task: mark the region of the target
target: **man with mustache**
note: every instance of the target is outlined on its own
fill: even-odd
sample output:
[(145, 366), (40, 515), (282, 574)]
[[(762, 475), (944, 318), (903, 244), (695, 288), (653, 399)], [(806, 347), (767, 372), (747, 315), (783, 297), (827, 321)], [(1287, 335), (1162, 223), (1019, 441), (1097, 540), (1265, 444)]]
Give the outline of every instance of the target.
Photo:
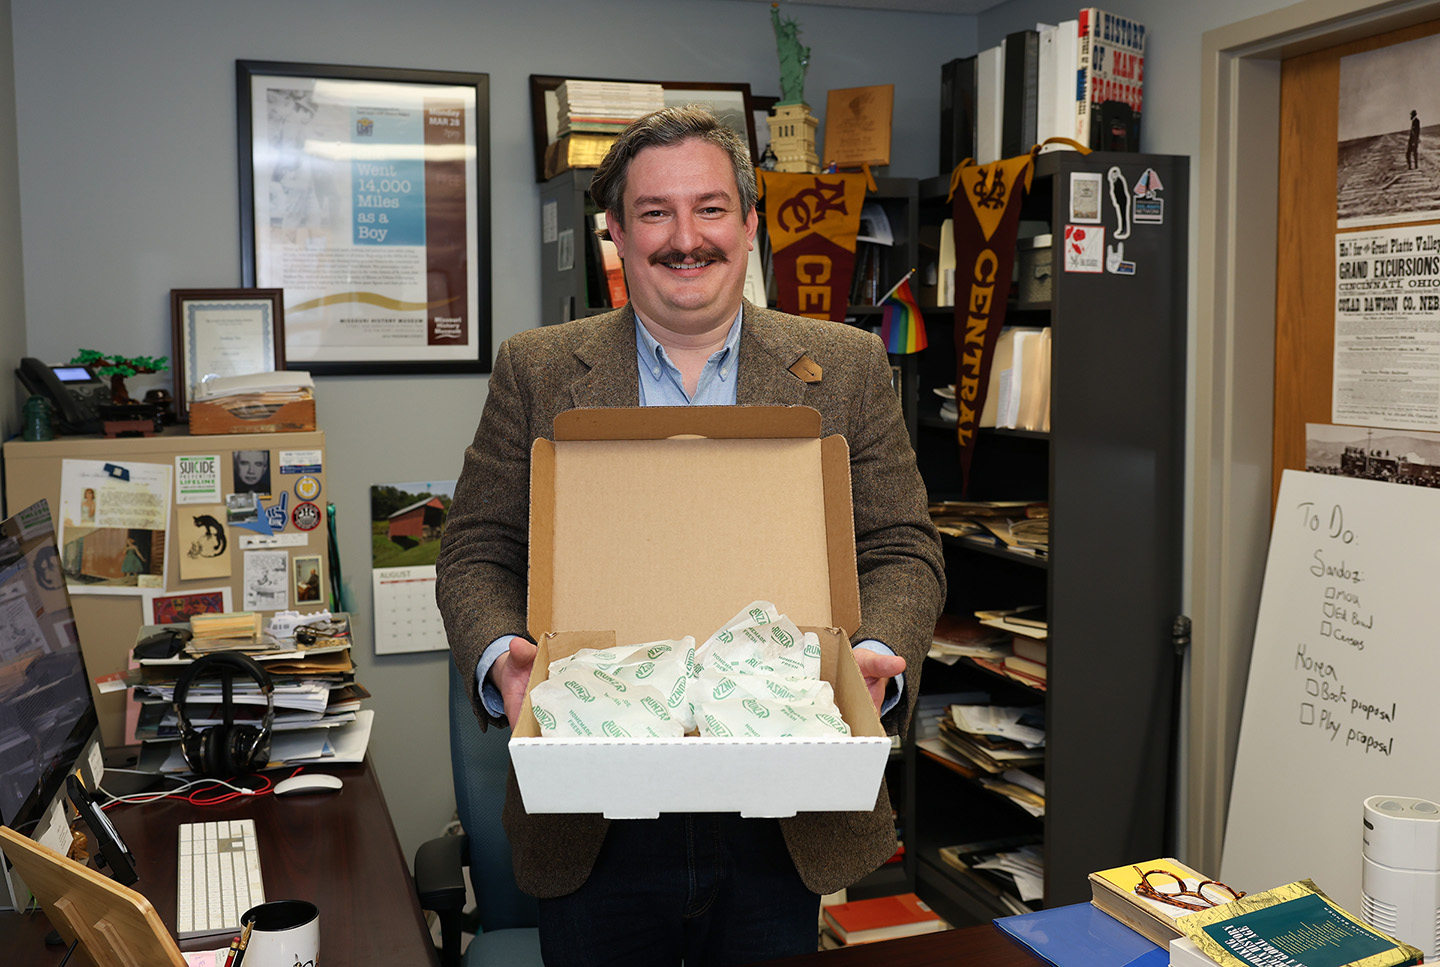
[[(855, 656), (889, 732), (901, 732), (916, 701), (920, 671), (944, 597), (943, 560), (883, 346), (874, 334), (845, 325), (792, 316), (752, 305), (742, 298), (747, 256), (757, 229), (755, 174), (744, 141), (707, 111), (693, 107), (663, 109), (631, 123), (596, 171), (590, 186), (625, 265), (630, 304), (605, 315), (522, 332), (500, 346), (475, 442), (467, 449), (437, 564), (437, 598), (458, 669), (473, 682), (472, 697), (482, 727), (516, 720), (537, 650), (525, 636), (529, 455), (534, 438), (552, 438), (554, 416), (567, 409), (599, 406), (773, 404), (807, 405), (821, 412), (823, 434), (842, 433), (849, 444), (863, 626), (854, 633)], [(884, 862), (896, 849), (890, 806), (884, 790), (870, 813), (809, 813), (778, 821), (709, 813), (661, 816), (658, 820), (608, 821), (599, 816), (528, 815), (511, 776), (503, 818), (520, 888), (540, 898), (540, 936), (547, 964), (733, 964), (814, 950), (819, 896), (847, 886)]]

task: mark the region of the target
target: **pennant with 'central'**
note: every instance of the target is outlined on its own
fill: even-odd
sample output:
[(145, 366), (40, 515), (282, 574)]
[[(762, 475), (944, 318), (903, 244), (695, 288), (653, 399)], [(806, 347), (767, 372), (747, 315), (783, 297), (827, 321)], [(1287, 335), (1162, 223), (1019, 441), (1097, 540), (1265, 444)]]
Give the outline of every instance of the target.
[(779, 310), (821, 320), (843, 321), (848, 307), (862, 204), (867, 186), (867, 176), (862, 173), (812, 174), (759, 171), (759, 175), (765, 199), (766, 225), (771, 244)]
[(995, 345), (1004, 321), (1023, 197), (1030, 184), (1032, 155), (1027, 154), (981, 166), (968, 163), (957, 168), (952, 176), (953, 218), (956, 259), (955, 303), (956, 395), (962, 480), (967, 487), (978, 425), (984, 405)]

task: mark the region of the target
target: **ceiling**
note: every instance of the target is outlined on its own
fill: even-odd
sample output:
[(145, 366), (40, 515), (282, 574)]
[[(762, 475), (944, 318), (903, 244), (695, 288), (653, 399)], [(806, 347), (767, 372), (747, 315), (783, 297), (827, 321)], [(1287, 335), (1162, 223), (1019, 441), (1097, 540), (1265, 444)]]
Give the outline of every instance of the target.
[[(798, 3), (784, 3), (781, 8), (782, 15), (795, 6), (823, 6), (910, 12), (970, 15), (1001, 5), (1007, 0), (798, 0)], [(768, 3), (772, 0), (748, 0), (748, 2)]]

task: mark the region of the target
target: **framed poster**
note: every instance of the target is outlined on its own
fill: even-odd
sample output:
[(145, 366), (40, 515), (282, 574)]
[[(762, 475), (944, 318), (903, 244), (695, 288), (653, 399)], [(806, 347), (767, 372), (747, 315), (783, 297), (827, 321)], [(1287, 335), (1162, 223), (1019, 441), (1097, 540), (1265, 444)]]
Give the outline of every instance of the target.
[(237, 61), (242, 270), (243, 285), (284, 290), (286, 366), (320, 375), (490, 371), (489, 160), (488, 74)]
[[(659, 83), (664, 90), (665, 107), (697, 103), (704, 104), (724, 123), (742, 137), (750, 148), (751, 158), (758, 158), (755, 112), (755, 102), (748, 83), (735, 84), (673, 81), (635, 81), (626, 79), (627, 83)], [(559, 102), (557, 90), (567, 76), (531, 74), (530, 86), (536, 182), (544, 181), (546, 147), (557, 139)], [(576, 80), (617, 80), (577, 77)]]
[(278, 289), (171, 289), (171, 304), (173, 347), (171, 359), (176, 417), (185, 422), (197, 388), (208, 376), (224, 377), (284, 370), (283, 293)]

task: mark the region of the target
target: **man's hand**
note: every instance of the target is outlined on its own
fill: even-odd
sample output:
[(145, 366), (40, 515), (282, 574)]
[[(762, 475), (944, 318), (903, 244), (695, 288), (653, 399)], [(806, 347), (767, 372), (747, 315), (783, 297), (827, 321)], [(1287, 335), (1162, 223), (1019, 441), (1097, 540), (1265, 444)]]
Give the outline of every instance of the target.
[(489, 677), (499, 690), (502, 696), (506, 717), (512, 728), (518, 720), (538, 648), (534, 644), (518, 636), (511, 639), (508, 651), (496, 658), (489, 671)]
[(853, 653), (878, 714), (881, 708), (890, 679), (906, 670), (906, 660), (898, 655), (885, 655), (867, 648), (854, 648)]

